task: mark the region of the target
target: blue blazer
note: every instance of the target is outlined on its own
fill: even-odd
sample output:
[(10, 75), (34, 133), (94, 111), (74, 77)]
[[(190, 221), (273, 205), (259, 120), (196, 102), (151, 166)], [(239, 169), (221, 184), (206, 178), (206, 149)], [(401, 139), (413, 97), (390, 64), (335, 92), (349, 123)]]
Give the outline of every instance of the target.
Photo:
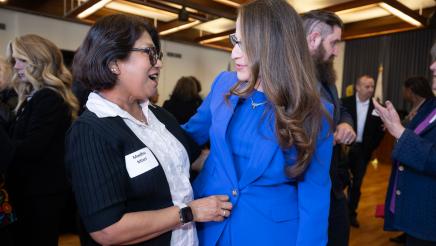
[[(231, 216), (222, 222), (197, 223), (200, 245), (215, 245), (224, 231), (231, 233), (225, 237), (230, 238), (232, 245), (293, 245), (306, 246), (326, 245), (331, 184), (329, 174), (333, 138), (328, 123), (324, 120), (313, 159), (302, 180), (297, 181), (289, 178), (285, 175), (285, 158), (277, 140), (274, 128), (274, 114), (270, 112), (259, 128), (260, 134), (252, 141), (256, 143), (256, 149), (252, 154), (248, 163), (249, 167), (238, 181), (234, 166), (231, 151), (225, 134), (239, 97), (232, 95), (227, 103), (224, 97), (238, 80), (235, 72), (223, 72), (216, 79), (212, 86), (211, 91), (194, 116), (183, 127), (197, 143), (202, 144), (210, 140), (211, 146), (210, 154), (200, 174), (193, 184), (194, 192), (196, 198), (220, 194), (228, 194), (233, 205)], [(294, 147), (288, 150), (291, 158), (296, 159), (296, 151)], [(332, 108), (329, 103), (328, 108), (331, 112)]]
[[(393, 165), (389, 186), (386, 198), (385, 215), (385, 230), (398, 230), (403, 231), (419, 239), (436, 242), (436, 120), (428, 126), (417, 136), (413, 131), (436, 106), (436, 98), (430, 98), (425, 102), (399, 139), (393, 150), (392, 156), (394, 160), (400, 162), (400, 166)], [(392, 214), (389, 209), (396, 170), (398, 169), (397, 188), (401, 193), (396, 195), (395, 210), (395, 214)]]

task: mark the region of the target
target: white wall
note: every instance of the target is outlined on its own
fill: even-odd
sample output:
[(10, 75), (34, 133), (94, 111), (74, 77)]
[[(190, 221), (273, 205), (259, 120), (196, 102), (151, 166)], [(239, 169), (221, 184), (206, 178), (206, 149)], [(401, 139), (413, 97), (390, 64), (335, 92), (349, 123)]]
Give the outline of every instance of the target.
[(345, 42), (340, 42), (342, 43), (338, 43), (339, 54), (338, 55), (335, 59), (334, 62), (334, 68), (336, 71), (337, 76), (336, 85), (338, 90), (338, 94), (340, 98), (341, 97), (343, 78), (344, 59), (345, 53)]
[(69, 50), (76, 50), (85, 36), (90, 26), (56, 19), (33, 15), (23, 13), (0, 8), (0, 22), (6, 24), (6, 30), (0, 30), (0, 51), (4, 56), (8, 42), (15, 37), (18, 36), (31, 33), (39, 35), (50, 40), (58, 46), (59, 48)]

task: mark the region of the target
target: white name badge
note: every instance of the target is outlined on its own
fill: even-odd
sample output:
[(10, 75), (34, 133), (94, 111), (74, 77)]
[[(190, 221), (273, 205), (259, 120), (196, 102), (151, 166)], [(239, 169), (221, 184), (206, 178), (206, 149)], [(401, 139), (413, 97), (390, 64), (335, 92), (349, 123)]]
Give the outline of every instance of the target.
[(145, 147), (145, 148), (141, 149), (130, 154), (125, 156), (126, 168), (131, 179), (150, 170), (158, 166), (158, 162), (152, 153), (149, 148)]

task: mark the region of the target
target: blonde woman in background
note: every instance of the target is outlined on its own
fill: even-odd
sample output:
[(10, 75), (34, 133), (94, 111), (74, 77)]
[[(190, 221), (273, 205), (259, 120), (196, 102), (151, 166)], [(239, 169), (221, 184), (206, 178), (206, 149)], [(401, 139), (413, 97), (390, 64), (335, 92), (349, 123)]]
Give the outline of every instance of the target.
[(8, 59), (14, 71), (12, 80), (13, 86), (18, 95), (18, 104), (16, 108), (16, 119), (13, 123), (9, 132), (9, 138), (4, 141), (13, 150), (6, 174), (6, 183), (10, 193), (10, 197), (19, 219), (13, 230), (15, 245), (57, 245), (61, 211), (64, 209), (69, 191), (64, 169), (64, 141), (66, 132), (77, 113), (78, 103), (71, 91), (72, 76), (65, 66), (61, 52), (53, 43), (39, 36), (30, 34), (18, 37), (11, 41), (8, 47)]

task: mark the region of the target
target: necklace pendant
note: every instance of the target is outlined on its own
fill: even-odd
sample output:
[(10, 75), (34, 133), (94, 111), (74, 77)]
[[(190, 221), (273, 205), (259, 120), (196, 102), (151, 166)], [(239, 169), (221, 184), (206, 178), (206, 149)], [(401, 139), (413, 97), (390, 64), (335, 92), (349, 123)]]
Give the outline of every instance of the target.
[(253, 97), (250, 97), (251, 101), (252, 110), (253, 109), (254, 109), (259, 106), (263, 105), (267, 103), (267, 101), (262, 102), (258, 103), (254, 102), (252, 98)]

